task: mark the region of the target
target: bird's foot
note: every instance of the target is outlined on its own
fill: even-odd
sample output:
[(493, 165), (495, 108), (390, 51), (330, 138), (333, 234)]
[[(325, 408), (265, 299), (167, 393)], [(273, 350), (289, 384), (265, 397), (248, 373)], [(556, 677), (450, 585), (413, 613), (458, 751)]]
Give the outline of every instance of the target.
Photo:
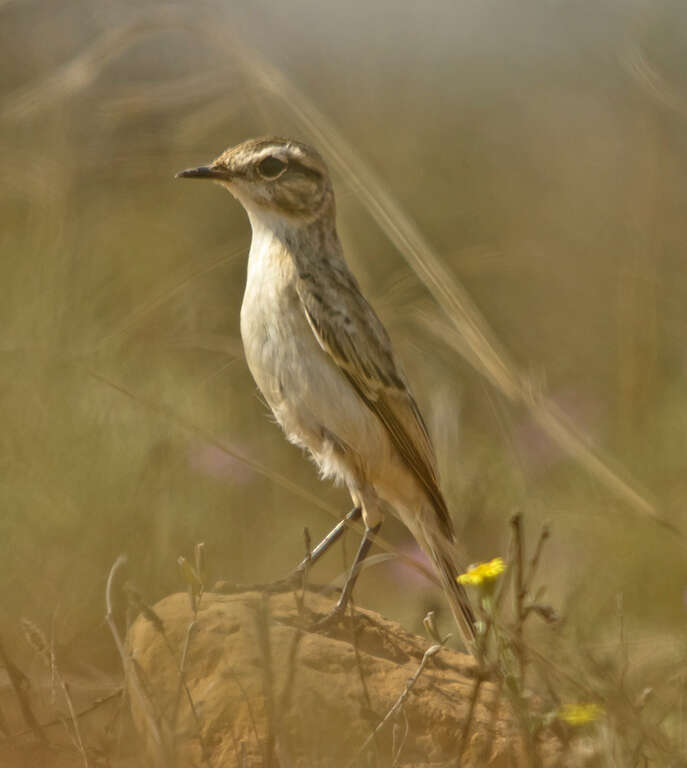
[(342, 625), (345, 615), (345, 606), (340, 606), (338, 603), (330, 612), (312, 622), (311, 629), (318, 631), (332, 629)]

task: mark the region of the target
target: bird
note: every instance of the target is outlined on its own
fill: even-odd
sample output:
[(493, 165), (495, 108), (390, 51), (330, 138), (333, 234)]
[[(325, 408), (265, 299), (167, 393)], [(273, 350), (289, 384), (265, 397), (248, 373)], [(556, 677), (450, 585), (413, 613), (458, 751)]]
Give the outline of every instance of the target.
[(395, 514), (408, 529), (433, 564), (466, 648), (472, 650), (476, 635), (475, 617), (465, 590), (457, 581), (454, 527), (440, 484), (431, 437), (384, 326), (364, 295), (346, 261), (336, 227), (335, 197), (328, 168), (318, 150), (297, 140), (274, 137), (252, 138), (228, 149), (208, 164), (182, 171), (176, 177), (211, 180), (226, 188), (246, 210), (252, 231), (245, 288), (240, 314), (240, 329), (246, 361), (255, 382), (289, 441), (309, 453), (324, 478), (346, 485), (355, 507), (313, 551), (311, 561), (320, 557), (341, 534), (349, 521), (363, 518), (365, 530), (352, 567), (332, 616), (340, 616), (350, 596), (361, 566), (386, 514)]

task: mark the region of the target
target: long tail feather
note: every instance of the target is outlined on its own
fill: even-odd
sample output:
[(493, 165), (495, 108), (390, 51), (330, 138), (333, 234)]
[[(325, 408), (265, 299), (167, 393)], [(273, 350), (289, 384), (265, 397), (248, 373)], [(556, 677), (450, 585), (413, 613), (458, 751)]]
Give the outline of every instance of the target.
[(475, 618), (469, 599), (463, 586), (457, 582), (456, 578), (458, 574), (454, 564), (450, 559), (440, 555), (435, 562), (436, 568), (456, 622), (467, 651), (472, 653), (476, 637)]

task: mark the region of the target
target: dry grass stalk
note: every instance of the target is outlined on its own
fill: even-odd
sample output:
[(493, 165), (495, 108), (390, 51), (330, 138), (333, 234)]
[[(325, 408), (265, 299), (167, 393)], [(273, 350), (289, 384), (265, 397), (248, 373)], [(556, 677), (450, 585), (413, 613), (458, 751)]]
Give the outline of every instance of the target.
[[(442, 646), (438, 643), (434, 643), (426, 650), (418, 667), (414, 674), (409, 678), (404, 689), (383, 718), (363, 744), (358, 753), (358, 757), (362, 756), (366, 750), (389, 721), (393, 717), (400, 711), (410, 693), (422, 674), (429, 661), (440, 651)], [(355, 761), (349, 764), (351, 766), (355, 765)]]
[[(94, 712), (109, 703), (123, 696), (125, 688), (121, 687), (115, 690), (111, 693), (94, 699), (92, 703), (83, 709), (75, 713), (76, 719), (81, 719)], [(64, 725), (64, 717), (57, 717), (40, 725), (44, 730), (50, 728), (60, 725)], [(12, 735), (12, 738), (19, 738), (32, 733), (32, 729), (27, 729)]]
[(33, 711), (27, 691), (27, 678), (15, 664), (9, 656), (2, 641), (0, 641), (0, 660), (6, 671), (18, 702), (20, 710), (25, 721), (30, 730), (39, 742), (46, 744), (48, 740)]
[(1, 115), (6, 120), (26, 120), (69, 97), (86, 89), (95, 82), (107, 64), (121, 55), (143, 38), (156, 34), (166, 27), (173, 26), (189, 17), (180, 9), (168, 6), (135, 15), (130, 22), (109, 29), (67, 63), (58, 67), (47, 76), (9, 96)]
[(125, 679), (130, 682), (144, 717), (148, 731), (156, 750), (155, 759), (160, 766), (174, 765), (174, 757), (162, 728), (160, 715), (156, 712), (154, 704), (139, 674), (137, 666), (127, 650), (114, 618), (112, 593), (114, 580), (118, 572), (126, 563), (126, 556), (120, 555), (115, 561), (110, 570), (107, 579), (105, 596), (106, 608), (105, 620), (109, 627), (122, 663)]
[(30, 647), (34, 650), (50, 672), (53, 689), (53, 702), (54, 700), (54, 686), (60, 686), (69, 714), (70, 720), (68, 721), (63, 717), (59, 718), (82, 759), (85, 768), (89, 768), (90, 764), (79, 724), (79, 716), (76, 712), (68, 683), (59, 670), (56, 659), (53, 644), (49, 643), (45, 635), (38, 625), (26, 618), (21, 618), (21, 624), (25, 638)]

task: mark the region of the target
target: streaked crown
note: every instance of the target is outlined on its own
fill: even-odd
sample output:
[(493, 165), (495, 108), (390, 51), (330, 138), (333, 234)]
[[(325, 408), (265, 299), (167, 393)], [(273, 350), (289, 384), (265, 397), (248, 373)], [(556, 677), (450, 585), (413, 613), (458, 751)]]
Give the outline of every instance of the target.
[(283, 216), (310, 221), (325, 213), (333, 212), (333, 194), (326, 165), (318, 152), (308, 145), (289, 139), (268, 137), (248, 140), (227, 150), (208, 165), (182, 171), (177, 176), (187, 178), (205, 178), (217, 181), (227, 187), (250, 213), (264, 211)]

